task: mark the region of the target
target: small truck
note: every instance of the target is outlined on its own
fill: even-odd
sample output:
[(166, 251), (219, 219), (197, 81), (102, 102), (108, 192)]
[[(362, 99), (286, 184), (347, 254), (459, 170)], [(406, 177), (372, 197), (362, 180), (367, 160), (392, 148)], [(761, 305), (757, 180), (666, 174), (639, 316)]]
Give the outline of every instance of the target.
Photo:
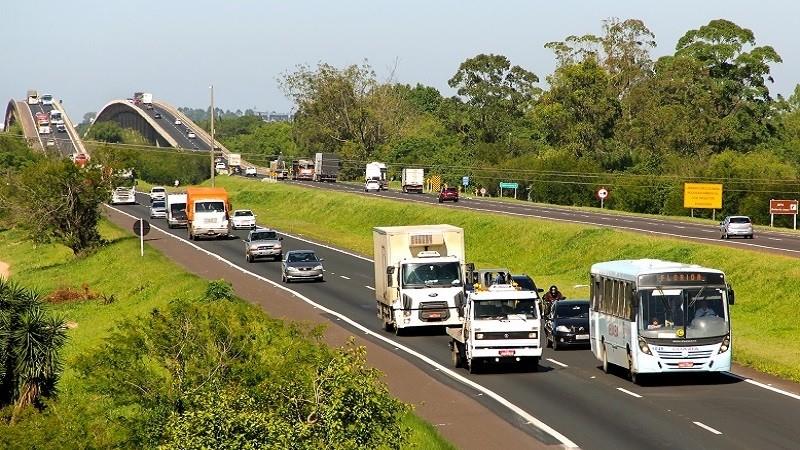
[(467, 292), (466, 302), (459, 307), (460, 326), (447, 328), (447, 333), (451, 338), (449, 344), (454, 368), (466, 367), (470, 373), (476, 373), (483, 364), (495, 364), (510, 363), (521, 364), (525, 369), (537, 371), (542, 352), (542, 333), (540, 305), (537, 291), (523, 290), (515, 284), (494, 284), (488, 287), (477, 283), (471, 291)]

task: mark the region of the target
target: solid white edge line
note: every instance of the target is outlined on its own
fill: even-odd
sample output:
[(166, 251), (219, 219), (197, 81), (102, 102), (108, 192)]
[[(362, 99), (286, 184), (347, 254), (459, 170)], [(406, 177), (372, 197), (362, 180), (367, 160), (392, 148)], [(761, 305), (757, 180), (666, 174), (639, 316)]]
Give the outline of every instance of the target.
[(621, 387), (617, 387), (616, 389), (629, 395), (638, 398), (642, 398), (642, 395), (632, 392)]
[[(488, 396), (536, 427), (556, 439), (567, 448), (579, 448), (576, 444), (554, 429), (495, 392), (459, 374), (424, 355), (393, 340), (379, 334), (344, 315), (315, 302), (299, 293), (273, 281), (238, 266), (224, 258), (197, 245), (155, 226), (150, 226), (162, 233), (196, 249), (218, 260), (234, 269), (265, 282), (277, 288), (290, 293), (312, 306), (344, 321), (353, 327), (365, 333), (413, 356), (455, 380)], [(140, 218), (106, 204), (109, 208), (136, 220)]]
[(718, 435), (722, 435), (723, 433), (717, 430), (698, 421), (693, 421), (693, 425), (694, 424), (714, 434)]
[(568, 365), (558, 361), (550, 358), (546, 358), (546, 360), (562, 367), (569, 367)]
[(743, 381), (756, 386), (787, 396), (796, 400), (800, 400), (800, 395), (787, 391), (753, 380), (749, 378), (743, 378)]
[(365, 285), (364, 287), (370, 290), (374, 291), (375, 289), (374, 287), (368, 286)]

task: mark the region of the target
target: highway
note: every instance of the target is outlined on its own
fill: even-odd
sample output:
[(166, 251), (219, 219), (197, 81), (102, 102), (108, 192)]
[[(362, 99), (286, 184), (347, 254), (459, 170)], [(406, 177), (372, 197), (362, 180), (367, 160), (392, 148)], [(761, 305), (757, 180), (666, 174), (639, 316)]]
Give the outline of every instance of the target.
[[(800, 435), (800, 395), (774, 391), (736, 376), (723, 376), (721, 381), (708, 377), (684, 375), (664, 378), (644, 387), (632, 383), (622, 374), (604, 374), (588, 349), (561, 351), (546, 350), (538, 372), (496, 372), (471, 375), (459, 368), (456, 373), (500, 395), (546, 425), (542, 427), (527, 423), (517, 414), (439, 369), (429, 366), (418, 358), (374, 336), (365, 337), (422, 367), (432, 376), (477, 398), (506, 420), (548, 444), (558, 444), (559, 440), (547, 431), (547, 425), (584, 449), (698, 448), (713, 449), (796, 448)], [(450, 355), (445, 334), (441, 329), (410, 336), (397, 337), (380, 329), (380, 324), (375, 315), (372, 263), (368, 258), (309, 241), (302, 237), (284, 234), (284, 252), (293, 249), (312, 249), (325, 259), (326, 281), (321, 283), (291, 283), (289, 288), (369, 329), (386, 340), (398, 343), (446, 367), (450, 367)], [(249, 264), (245, 262), (243, 238), (247, 231), (236, 231), (237, 239), (201, 241), (192, 243), (262, 277), (280, 283), (280, 262), (267, 261)], [(117, 206), (119, 210), (138, 217), (149, 218), (147, 195), (138, 194), (139, 205)], [(168, 233), (186, 240), (186, 229), (169, 230), (164, 220), (154, 219), (150, 224)], [(461, 201), (457, 206), (484, 208), (488, 202)], [(329, 184), (325, 188), (358, 190), (352, 186)], [(415, 200), (428, 202), (427, 196), (414, 196)], [(392, 197), (404, 195), (395, 193), (383, 194)], [(352, 333), (364, 333), (351, 326)]]
[[(531, 204), (506, 202), (475, 198), (462, 197), (458, 203), (445, 202), (442, 207), (479, 211), (550, 220), (557, 222), (592, 225), (699, 242), (709, 243), (752, 250), (773, 252), (793, 257), (800, 257), (800, 234), (787, 231), (764, 231), (756, 230), (754, 239), (737, 239), (721, 240), (719, 230), (716, 226), (692, 222), (622, 214), (607, 213)], [(434, 195), (405, 193), (392, 190), (366, 193), (360, 185), (345, 183), (318, 183), (307, 181), (287, 181), (290, 183), (309, 187), (353, 193), (361, 195), (437, 205), (439, 200)]]
[[(46, 149), (55, 148), (61, 156), (67, 157), (77, 152), (76, 148), (67, 132), (57, 132), (56, 125), (51, 123), (50, 125), (51, 133), (47, 134), (40, 134), (41, 140)], [(48, 118), (51, 111), (55, 109), (53, 105), (45, 105), (38, 103), (33, 105), (29, 105), (31, 112), (35, 119), (35, 115), (40, 112), (47, 114)], [(52, 145), (52, 148), (48, 143), (49, 141)], [(58, 101), (54, 99), (53, 101)]]
[[(148, 109), (142, 104), (137, 106), (144, 114), (149, 116), (162, 126), (162, 127), (178, 144), (180, 148), (188, 149), (198, 151), (210, 151), (210, 146), (198, 137), (191, 139), (187, 136), (189, 130), (199, 134), (195, 123), (182, 123), (180, 126), (175, 124), (176, 117), (165, 108), (154, 102), (152, 109)], [(161, 114), (161, 118), (156, 118), (155, 113)]]

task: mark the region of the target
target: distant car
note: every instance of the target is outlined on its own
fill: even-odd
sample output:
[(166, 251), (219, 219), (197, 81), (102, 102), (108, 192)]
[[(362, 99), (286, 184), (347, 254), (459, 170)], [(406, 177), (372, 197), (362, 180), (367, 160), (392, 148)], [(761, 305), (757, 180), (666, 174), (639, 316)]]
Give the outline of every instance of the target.
[(187, 138), (192, 139), (196, 138), (196, 134), (195, 133), (190, 131), (190, 132), (187, 133)]
[(323, 281), (324, 277), (323, 259), (317, 257), (313, 250), (293, 250), (285, 253), (285, 258), (282, 263), (282, 280), (287, 283), (293, 280), (310, 280)]
[(50, 139), (46, 141), (46, 146), (51, 147), (56, 145), (55, 141), (54, 139)]
[(549, 313), (544, 319), (544, 324), (545, 336), (548, 346), (552, 346), (554, 351), (569, 345), (589, 345), (589, 300), (558, 300), (553, 305)]
[(380, 183), (378, 180), (367, 180), (364, 188), (365, 192), (373, 191), (377, 192), (381, 190)]
[(177, 125), (182, 125), (182, 123), (180, 119), (175, 119), (174, 124)]
[(276, 231), (264, 228), (257, 228), (249, 233), (245, 241), (245, 257), (248, 262), (252, 262), (261, 257), (271, 257), (275, 260), (281, 260), (283, 255), (281, 242), (283, 238), (278, 236)]
[(64, 133), (62, 132), (66, 132), (66, 128), (64, 124), (57, 124), (56, 127), (57, 132)]
[(458, 202), (459, 196), (458, 188), (454, 187), (447, 187), (440, 190), (438, 197), (438, 202), (441, 203), (445, 201), (449, 201)]
[(249, 167), (245, 168), (245, 176), (250, 176), (254, 177), (257, 176), (257, 169), (254, 167)]
[(239, 210), (234, 210), (231, 216), (231, 224), (234, 229), (256, 229), (256, 217), (251, 210), (245, 209), (241, 209)]
[(728, 239), (731, 237), (741, 237), (751, 239), (753, 239), (753, 227), (751, 219), (747, 216), (727, 216), (720, 224), (721, 239)]
[(165, 201), (161, 200), (151, 202), (150, 211), (150, 218), (167, 218), (167, 214), (166, 205)]
[(216, 170), (220, 171), (226, 169), (226, 167), (225, 163), (219, 162), (215, 165)]
[(148, 103), (145, 106), (147, 110), (153, 110), (153, 108), (152, 104)]
[(161, 186), (152, 186), (150, 193), (150, 198), (151, 202), (160, 201), (166, 201), (166, 189)]
[(539, 293), (543, 292), (543, 289), (537, 287), (534, 281), (531, 277), (526, 274), (512, 274), (511, 277), (513, 282), (517, 284), (522, 290), (539, 292)]
[(159, 112), (155, 112), (153, 117), (156, 119), (161, 119), (162, 117), (162, 116)]

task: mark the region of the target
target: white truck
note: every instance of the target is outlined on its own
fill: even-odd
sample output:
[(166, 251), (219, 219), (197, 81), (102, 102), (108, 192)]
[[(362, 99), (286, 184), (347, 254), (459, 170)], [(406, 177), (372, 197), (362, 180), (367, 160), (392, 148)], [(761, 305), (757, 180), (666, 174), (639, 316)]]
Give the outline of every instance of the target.
[[(119, 170), (114, 173), (112, 177), (112, 189), (111, 204), (136, 204), (136, 183), (134, 171), (131, 168), (126, 170)], [(77, 154), (75, 160), (77, 163)]]
[(373, 228), (375, 293), (377, 302), (377, 316), (382, 321), (384, 329), (399, 335), (406, 329), (412, 327), (460, 325), (458, 309), (465, 299), (464, 286), (465, 258), (463, 229), (451, 225), (442, 224), (438, 225), (379, 227)]
[(188, 223), (188, 219), (186, 210), (187, 196), (186, 194), (168, 194), (166, 200), (166, 204), (168, 227), (171, 228), (186, 227)]
[(381, 190), (388, 190), (387, 168), (385, 164), (380, 162), (371, 162), (366, 165), (365, 172), (365, 181), (373, 180), (377, 180), (379, 182)]
[(39, 100), (40, 101), (38, 92), (35, 90), (28, 90), (27, 93), (27, 101), (28, 105), (35, 105), (39, 104)]
[(313, 180), (319, 182), (323, 181), (332, 182), (337, 182), (340, 163), (338, 156), (334, 153), (321, 153), (319, 152), (315, 154), (315, 162)]
[(401, 174), (401, 181), (402, 191), (406, 193), (412, 192), (423, 193), (424, 177), (424, 169), (420, 168), (403, 168)]
[(459, 311), (460, 326), (447, 328), (447, 334), (451, 337), (450, 346), (454, 368), (465, 367), (474, 374), (483, 364), (521, 363), (525, 368), (536, 371), (542, 354), (542, 327), (540, 306), (538, 295), (535, 291), (523, 290), (518, 286), (511, 284), (495, 284), (487, 287), (477, 284), (474, 290), (468, 292), (465, 303)]
[(188, 187), (187, 192), (187, 224), (188, 236), (190, 240), (197, 240), (201, 237), (226, 238), (230, 236), (232, 227), (230, 219), (231, 207), (227, 191), (223, 188), (199, 187)]

